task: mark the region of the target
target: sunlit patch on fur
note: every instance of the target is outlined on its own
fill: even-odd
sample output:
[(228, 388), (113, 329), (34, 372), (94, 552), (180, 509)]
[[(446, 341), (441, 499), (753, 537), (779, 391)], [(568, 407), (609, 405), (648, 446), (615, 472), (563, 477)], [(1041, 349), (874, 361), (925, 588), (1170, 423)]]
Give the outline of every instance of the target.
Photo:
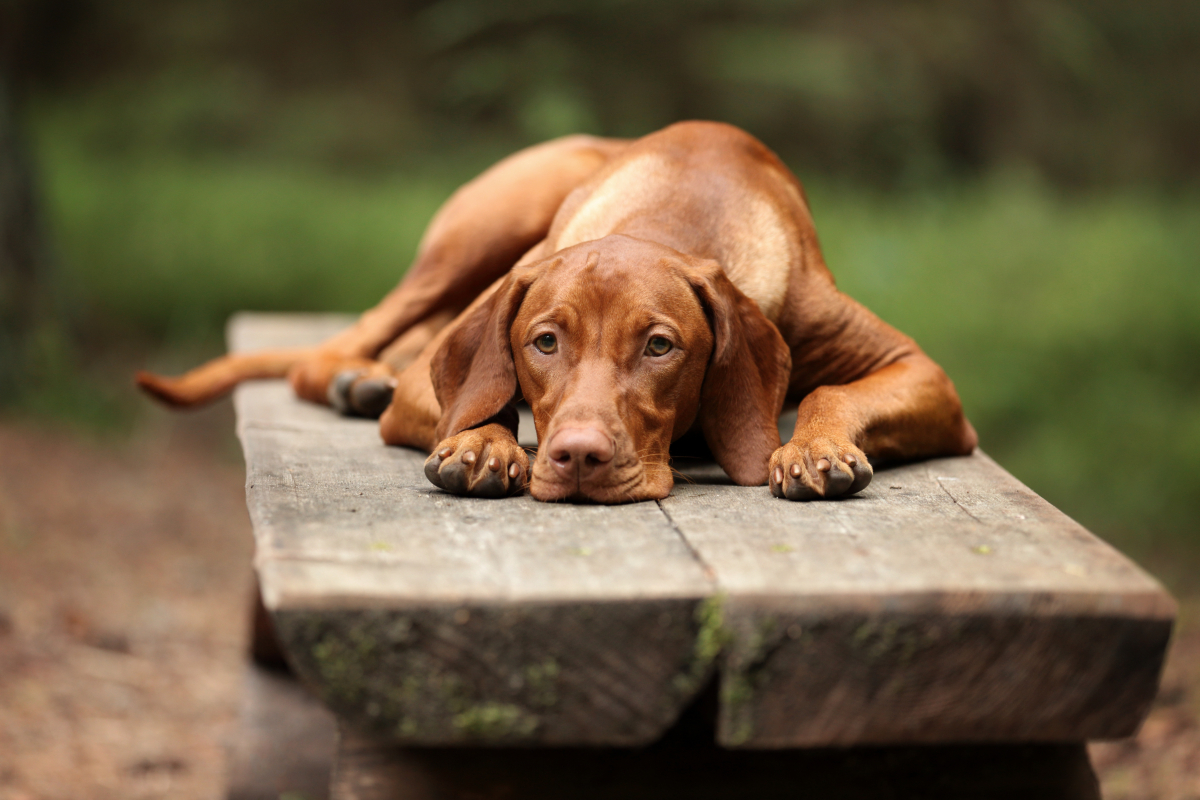
[[(772, 321), (778, 320), (787, 289), (789, 271), (786, 267), (798, 256), (794, 251), (793, 238), (773, 204), (753, 194), (748, 194), (740, 204), (746, 219), (740, 220), (723, 240), (732, 243), (723, 265), (727, 275), (738, 288), (757, 303), (765, 316)], [(738, 235), (743, 225), (754, 231), (754, 236)]]

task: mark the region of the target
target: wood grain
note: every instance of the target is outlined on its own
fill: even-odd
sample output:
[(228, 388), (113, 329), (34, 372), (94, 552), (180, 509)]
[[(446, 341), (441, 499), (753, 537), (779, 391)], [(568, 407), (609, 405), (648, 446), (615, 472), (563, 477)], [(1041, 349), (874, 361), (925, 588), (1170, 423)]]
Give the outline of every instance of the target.
[[(238, 426), (248, 465), (248, 500), (257, 543), (256, 564), (265, 600), (296, 669), (338, 714), (373, 732), (419, 743), (490, 742), (569, 744), (641, 744), (655, 740), (674, 721), (712, 669), (713, 654), (696, 656), (697, 605), (714, 587), (687, 546), (654, 503), (615, 507), (540, 504), (528, 497), (499, 500), (465, 500), (442, 493), (424, 478), (422, 452), (383, 446), (372, 421), (338, 417), (329, 410), (295, 401), (282, 381), (243, 386), (237, 393)], [(233, 325), (233, 341), (248, 346), (283, 345), (295, 329), (281, 332), (268, 323), (261, 338), (240, 331), (259, 331), (251, 317)]]
[[(1174, 614), (1174, 603), (1155, 581), (980, 454), (879, 470), (872, 485), (857, 497), (835, 502), (793, 503), (772, 498), (766, 489), (733, 486), (713, 464), (687, 461), (672, 496), (661, 502), (612, 507), (455, 498), (431, 486), (422, 475), (423, 452), (382, 446), (374, 424), (294, 400), (283, 381), (240, 386), (235, 399), (248, 468), (248, 498), (258, 548), (256, 562), (265, 598), (297, 669), (341, 715), (375, 734), (416, 744), (640, 744), (659, 738), (717, 670), (721, 684), (716, 736), (725, 747), (778, 747), (950, 741), (1073, 741), (1126, 735), (1135, 729), (1153, 697)], [(335, 331), (346, 319), (241, 314), (230, 326), (235, 349), (306, 343)]]
[(724, 596), (722, 623), (727, 636), (721, 664), (723, 688), (718, 738), (729, 746), (779, 747), (896, 742), (987, 741), (1063, 741), (1133, 734), (1155, 691), (1175, 606), (1153, 579), (1014, 479), (981, 453), (968, 458), (941, 459), (881, 471), (863, 494), (837, 502), (797, 504), (759, 500), (737, 486), (684, 485), (661, 505), (717, 579)]

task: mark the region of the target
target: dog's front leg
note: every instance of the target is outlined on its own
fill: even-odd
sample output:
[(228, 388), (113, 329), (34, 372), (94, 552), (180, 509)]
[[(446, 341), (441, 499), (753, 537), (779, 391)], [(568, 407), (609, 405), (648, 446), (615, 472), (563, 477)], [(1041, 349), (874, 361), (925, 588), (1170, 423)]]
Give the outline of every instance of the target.
[(431, 346), (397, 377), (395, 391), (391, 403), (380, 418), (380, 432), (385, 444), (418, 448), (431, 453), (425, 464), (425, 474), (434, 485), (454, 494), (478, 497), (500, 497), (521, 493), (528, 482), (529, 457), (515, 439), (515, 409), (508, 408), (499, 416), (512, 423), (513, 427), (494, 422), (460, 432), (439, 440), (436, 430), (442, 414), (430, 376)]
[(796, 426), (791, 440), (778, 449), (770, 460), (769, 486), (774, 496), (798, 500), (836, 497), (856, 493), (870, 484), (873, 473), (868, 457), (874, 460), (906, 460), (939, 455), (970, 454), (977, 442), (976, 434), (965, 417), (957, 393), (942, 369), (919, 351), (906, 356), (858, 380), (843, 385), (821, 386), (809, 393), (800, 404)]

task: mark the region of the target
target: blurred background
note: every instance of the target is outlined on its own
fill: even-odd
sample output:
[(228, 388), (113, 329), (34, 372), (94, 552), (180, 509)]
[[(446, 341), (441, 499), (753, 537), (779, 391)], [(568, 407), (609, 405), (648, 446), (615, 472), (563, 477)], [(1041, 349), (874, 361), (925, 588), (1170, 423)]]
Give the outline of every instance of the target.
[[(1150, 568), (1184, 599), (1200, 588), (1200, 7), (1189, 0), (984, 0), (973, 2), (717, 0), (400, 0), (0, 0), (0, 420), (13, 431), (5, 463), (25, 481), (46, 459), (16, 460), (13, 441), (34, 452), (49, 438), (67, 455), (78, 441), (90, 457), (159, 463), (128, 449), (179, 424), (236, 484), (237, 460), (226, 409), (205, 422), (170, 422), (129, 388), (133, 368), (182, 369), (221, 351), (223, 322), (235, 309), (360, 311), (377, 301), (404, 273), (426, 221), (455, 187), (516, 148), (571, 132), (637, 137), (679, 119), (712, 118), (742, 126), (774, 149), (805, 183), (828, 264), (843, 289), (915, 339), (951, 374), (987, 452), (1041, 495)], [(6, 562), (12, 571), (36, 513), (17, 502), (32, 495), (15, 476), (8, 485)], [(1131, 778), (1108, 796), (1200, 796), (1141, 793)]]

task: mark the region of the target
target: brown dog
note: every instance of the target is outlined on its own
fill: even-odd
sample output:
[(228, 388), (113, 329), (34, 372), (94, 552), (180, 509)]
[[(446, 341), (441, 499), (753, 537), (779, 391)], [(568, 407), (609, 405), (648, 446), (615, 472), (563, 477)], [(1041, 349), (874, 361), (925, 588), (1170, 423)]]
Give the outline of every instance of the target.
[[(768, 485), (775, 496), (804, 500), (853, 494), (871, 482), (873, 461), (971, 453), (977, 441), (950, 380), (914, 343), (837, 290), (822, 258), (802, 188), (784, 165), (756, 139), (729, 125), (689, 121), (630, 142), (575, 136), (531, 148), (504, 160), (456, 192), (430, 223), (413, 267), (398, 287), (351, 328), (316, 348), (223, 357), (174, 380), (140, 373), (139, 385), (173, 405), (192, 405), (218, 397), (242, 379), (287, 375), (300, 397), (380, 419), (383, 441), (430, 451), (425, 473), (434, 484), (457, 495), (500, 496), (528, 489), (539, 500), (582, 498), (611, 503), (666, 497), (672, 487), (669, 445), (694, 427), (702, 433), (717, 461), (739, 485)], [(514, 402), (522, 397), (532, 409), (541, 446), (532, 465), (517, 442)], [(800, 403), (792, 440), (781, 446), (776, 421), (785, 401)]]

